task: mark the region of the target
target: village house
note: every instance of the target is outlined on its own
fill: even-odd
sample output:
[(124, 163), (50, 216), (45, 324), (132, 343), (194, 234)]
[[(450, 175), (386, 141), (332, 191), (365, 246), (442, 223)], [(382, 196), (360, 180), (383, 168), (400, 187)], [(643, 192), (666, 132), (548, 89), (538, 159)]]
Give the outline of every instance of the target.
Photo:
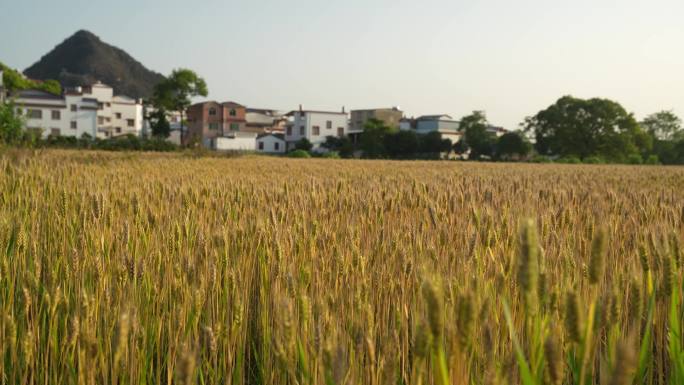
[(80, 94), (72, 94), (66, 93), (60, 96), (37, 90), (24, 90), (13, 94), (14, 102), (17, 110), (26, 120), (26, 129), (41, 132), (44, 139), (50, 136), (69, 136), (79, 138), (86, 134), (94, 138), (98, 133), (97, 121), (98, 111), (98, 100), (91, 98), (87, 98)]
[(100, 82), (96, 83), (82, 87), (78, 87), (67, 91), (66, 94), (77, 96), (82, 96), (97, 100), (98, 105), (97, 124), (97, 137), (104, 138), (108, 138), (132, 134), (136, 136), (142, 135), (144, 123), (143, 108), (142, 100), (137, 100), (124, 95), (114, 95), (112, 87)]
[(459, 130), (460, 122), (453, 119), (450, 115), (444, 114), (440, 115), (428, 115), (422, 116), (416, 119), (402, 119), (400, 122), (400, 130), (414, 130), (418, 134), (426, 134), (432, 132), (439, 132), (444, 139), (449, 139), (453, 143), (457, 143), (463, 137), (463, 133)]
[(285, 139), (287, 143), (287, 151), (292, 150), (301, 139), (307, 139), (313, 146), (311, 151), (320, 152), (324, 152), (327, 150), (322, 146), (328, 136), (345, 137), (348, 132), (348, 116), (344, 109), (340, 112), (334, 112), (303, 110), (301, 106), (299, 110), (290, 112), (288, 115), (292, 119), (286, 129)]
[(390, 108), (367, 109), (363, 110), (354, 110), (350, 111), (350, 123), (349, 132), (362, 132), (366, 123), (372, 119), (378, 120), (382, 122), (387, 126), (391, 128), (398, 128), (401, 120), (404, 114), (398, 107), (394, 107)]
[(214, 101), (208, 101), (190, 106), (187, 111), (187, 135), (184, 135), (183, 144), (195, 143), (199, 143), (208, 148), (212, 148), (216, 138), (228, 136), (238, 132), (247, 132), (246, 127), (246, 108), (238, 103), (232, 102), (219, 103)]
[(284, 134), (276, 133), (265, 133), (259, 135), (256, 140), (257, 147), (255, 151), (262, 153), (281, 154), (286, 152), (287, 144)]
[(247, 108), (246, 113), (246, 123), (247, 131), (256, 132), (260, 134), (269, 133), (279, 133), (284, 134), (288, 120), (284, 112), (270, 109), (265, 109)]

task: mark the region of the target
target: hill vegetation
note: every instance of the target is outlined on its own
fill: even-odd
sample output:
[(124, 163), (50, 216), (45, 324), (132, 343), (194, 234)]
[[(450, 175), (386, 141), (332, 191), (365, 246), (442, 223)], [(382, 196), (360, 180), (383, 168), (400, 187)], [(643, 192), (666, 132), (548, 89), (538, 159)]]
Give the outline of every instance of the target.
[(24, 71), (28, 77), (41, 80), (56, 79), (65, 87), (81, 86), (101, 81), (113, 87), (116, 94), (121, 94), (136, 98), (147, 98), (152, 96), (154, 86), (165, 78), (162, 75), (149, 70), (123, 50), (108, 44), (92, 33), (84, 30), (80, 30), (65, 40), (44, 56), (37, 62)]

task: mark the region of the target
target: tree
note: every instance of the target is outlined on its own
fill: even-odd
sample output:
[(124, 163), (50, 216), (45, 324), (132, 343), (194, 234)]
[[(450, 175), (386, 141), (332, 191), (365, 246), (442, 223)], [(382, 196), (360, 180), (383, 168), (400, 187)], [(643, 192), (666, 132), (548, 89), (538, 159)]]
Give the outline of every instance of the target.
[(508, 132), (497, 139), (495, 155), (497, 159), (507, 160), (524, 158), (531, 152), (531, 145), (520, 132)]
[(403, 130), (385, 135), (383, 144), (388, 155), (392, 158), (402, 158), (406, 159), (415, 157), (416, 154), (419, 148), (419, 143), (418, 136), (413, 130)]
[(492, 156), (495, 144), (495, 136), (487, 131), (487, 127), (489, 126), (485, 113), (482, 111), (474, 111), (472, 114), (464, 117), (460, 120), (459, 130), (465, 134), (464, 140), (470, 151), (470, 159), (478, 160), (482, 158), (482, 156)]
[(3, 83), (4, 87), (10, 92), (14, 92), (29, 89), (36, 89), (56, 95), (61, 95), (62, 89), (59, 82), (55, 80), (48, 80), (41, 82), (31, 80), (25, 77), (19, 72), (11, 69), (2, 63), (0, 63), (0, 71), (2, 71)]
[(306, 138), (301, 138), (295, 145), (295, 150), (302, 150), (308, 152), (312, 150), (313, 146), (311, 142)]
[(385, 125), (382, 121), (375, 119), (369, 119), (364, 126), (364, 132), (361, 134), (360, 145), (365, 157), (370, 158), (382, 158), (387, 156), (384, 140), (385, 140), (385, 136), (393, 132), (393, 129)]
[(337, 152), (340, 156), (344, 158), (348, 158), (353, 156), (354, 146), (351, 140), (347, 137), (327, 136), (325, 142), (321, 146), (331, 151)]
[(452, 148), (452, 142), (448, 139), (443, 139), (441, 133), (437, 131), (433, 131), (426, 134), (418, 135), (419, 143), (419, 152), (425, 155), (433, 157), (439, 157), (440, 154), (446, 152), (450, 152)]
[(171, 75), (156, 85), (153, 92), (152, 103), (157, 110), (174, 111), (180, 112), (181, 116), (181, 142), (183, 141), (184, 127), (184, 113), (191, 104), (191, 97), (204, 96), (205, 98), (208, 94), (206, 82), (194, 72), (188, 69), (178, 69), (173, 71)]
[(661, 111), (648, 116), (641, 122), (641, 126), (657, 140), (663, 140), (667, 141), (682, 138), (684, 132), (682, 129), (682, 121), (673, 111)]
[(22, 116), (18, 114), (16, 109), (13, 103), (9, 102), (10, 103), (0, 103), (0, 144), (17, 144), (22, 140), (23, 134), (24, 120)]
[(153, 137), (166, 139), (170, 136), (170, 124), (167, 118), (165, 109), (157, 109), (150, 113), (149, 116), (150, 125)]
[(630, 155), (643, 153), (649, 151), (652, 145), (649, 135), (644, 132), (631, 114), (627, 113), (621, 105), (611, 100), (595, 98), (586, 100), (575, 98), (571, 96), (564, 96), (551, 106), (532, 117), (528, 118), (524, 124), (527, 132), (533, 132), (536, 140), (536, 149), (542, 155), (557, 155), (563, 157), (575, 156), (583, 159), (596, 156), (611, 161), (624, 162), (628, 160)]

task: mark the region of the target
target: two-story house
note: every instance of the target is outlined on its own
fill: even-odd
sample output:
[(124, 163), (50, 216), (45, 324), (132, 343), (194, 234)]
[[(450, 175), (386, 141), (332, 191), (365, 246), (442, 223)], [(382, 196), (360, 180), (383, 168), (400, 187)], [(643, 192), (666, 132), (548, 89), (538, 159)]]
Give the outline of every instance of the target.
[(287, 145), (287, 151), (292, 150), (301, 139), (306, 138), (313, 145), (312, 150), (318, 152), (324, 152), (327, 150), (321, 146), (326, 140), (327, 136), (345, 137), (348, 132), (348, 116), (344, 109), (340, 112), (334, 112), (303, 110), (300, 105), (300, 110), (290, 112), (288, 115), (291, 119), (286, 129), (285, 138)]

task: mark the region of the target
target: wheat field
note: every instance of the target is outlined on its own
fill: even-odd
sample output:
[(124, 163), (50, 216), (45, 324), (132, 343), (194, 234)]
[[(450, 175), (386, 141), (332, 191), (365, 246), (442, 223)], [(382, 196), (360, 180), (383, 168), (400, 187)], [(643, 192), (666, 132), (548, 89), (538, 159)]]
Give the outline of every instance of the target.
[(680, 241), (684, 225), (684, 168), (425, 162), (355, 161), (312, 159), (198, 157), (190, 154), (140, 154), (4, 149), (0, 156), (0, 384), (345, 384), (684, 384), (684, 349), (682, 345), (682, 255)]

